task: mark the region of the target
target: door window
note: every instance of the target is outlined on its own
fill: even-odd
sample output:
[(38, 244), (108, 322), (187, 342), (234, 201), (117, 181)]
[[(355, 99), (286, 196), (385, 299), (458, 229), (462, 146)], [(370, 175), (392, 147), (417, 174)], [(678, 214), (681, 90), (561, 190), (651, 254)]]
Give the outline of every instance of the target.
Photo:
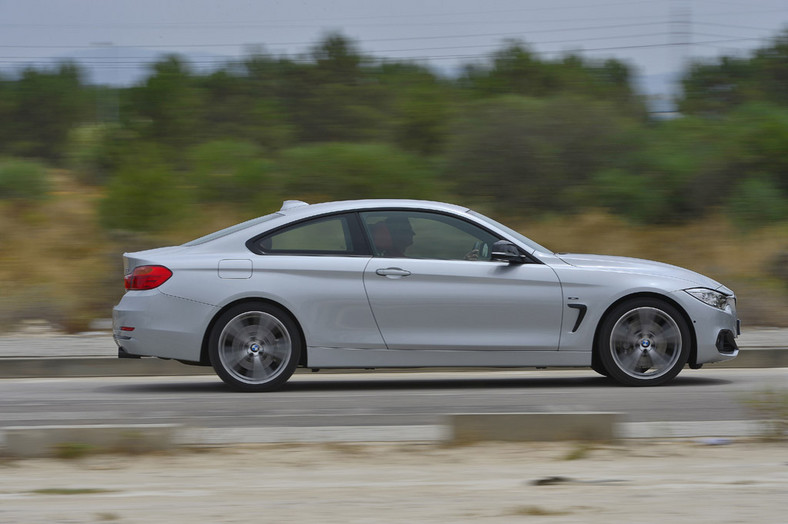
[(408, 258), (454, 260), (490, 260), (491, 245), (500, 238), (473, 224), (451, 216), (435, 213), (416, 211), (376, 211), (361, 213), (363, 223), (376, 256), (397, 258), (402, 257)]

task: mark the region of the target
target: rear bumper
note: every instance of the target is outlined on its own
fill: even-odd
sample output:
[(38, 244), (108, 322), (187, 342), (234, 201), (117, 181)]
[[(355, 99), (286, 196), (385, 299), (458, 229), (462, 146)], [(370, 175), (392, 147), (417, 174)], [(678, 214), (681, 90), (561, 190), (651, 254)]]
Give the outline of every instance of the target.
[(200, 361), (203, 338), (207, 327), (217, 310), (214, 306), (166, 295), (157, 290), (127, 292), (113, 311), (113, 337), (119, 348), (119, 358), (147, 356), (192, 361)]

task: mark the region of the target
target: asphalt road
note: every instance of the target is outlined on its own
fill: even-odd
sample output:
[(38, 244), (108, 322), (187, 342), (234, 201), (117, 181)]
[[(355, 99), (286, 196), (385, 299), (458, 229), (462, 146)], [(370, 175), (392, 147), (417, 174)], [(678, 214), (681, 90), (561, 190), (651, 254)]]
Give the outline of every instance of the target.
[(281, 392), (249, 394), (231, 392), (214, 376), (27, 379), (0, 379), (0, 427), (69, 424), (148, 424), (171, 423), (204, 428), (305, 427), (431, 425), (443, 423), (444, 415), (455, 413), (561, 412), (568, 411), (611, 411), (625, 413), (629, 422), (674, 421), (733, 421), (759, 418), (744, 406), (743, 400), (767, 388), (788, 389), (788, 370), (784, 368), (766, 369), (721, 369), (685, 370), (671, 385), (654, 388), (625, 388), (589, 371), (513, 371), (422, 373), (296, 374)]

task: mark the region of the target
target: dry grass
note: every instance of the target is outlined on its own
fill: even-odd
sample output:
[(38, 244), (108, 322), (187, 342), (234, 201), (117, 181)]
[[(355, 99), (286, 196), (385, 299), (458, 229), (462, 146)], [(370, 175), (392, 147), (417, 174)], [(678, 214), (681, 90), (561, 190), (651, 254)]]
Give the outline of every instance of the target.
[(746, 407), (763, 419), (763, 432), (761, 436), (764, 440), (771, 441), (781, 441), (788, 438), (788, 390), (782, 390), (766, 389), (749, 396), (743, 399), (743, 402)]
[[(114, 252), (108, 240), (95, 222), (94, 205), (98, 194), (86, 188), (72, 185), (67, 176), (59, 174), (53, 178), (58, 189), (43, 203), (26, 205), (13, 202), (4, 202), (0, 208), (0, 236), (3, 240), (0, 250), (0, 286), (3, 290), (0, 300), (0, 326), (11, 327), (23, 318), (43, 318), (70, 330), (81, 329), (101, 310), (117, 298), (122, 291), (120, 276), (120, 259), (113, 260)], [(110, 275), (115, 276), (110, 284)]]
[(113, 521), (120, 520), (121, 518), (119, 514), (108, 512), (100, 512), (102, 513), (97, 513), (95, 516), (97, 520), (102, 521)]
[(572, 449), (564, 455), (563, 460), (570, 461), (577, 460), (581, 460), (589, 457), (592, 452), (596, 449), (594, 445), (589, 443), (576, 443), (573, 449)]
[(773, 260), (782, 252), (788, 251), (788, 223), (745, 233), (734, 226), (725, 217), (713, 216), (689, 224), (677, 226), (641, 226), (629, 224), (621, 219), (599, 212), (591, 212), (583, 215), (528, 224), (520, 229), (528, 236), (558, 252), (593, 253), (626, 256), (656, 260), (685, 267), (723, 281), (732, 278), (749, 278), (763, 274)]
[[(113, 306), (123, 293), (121, 253), (163, 245), (175, 245), (252, 217), (230, 205), (195, 208), (192, 218), (156, 236), (132, 234), (121, 235), (107, 233), (96, 223), (96, 204), (101, 195), (98, 189), (80, 185), (64, 171), (53, 172), (53, 195), (41, 203), (25, 205), (9, 202), (0, 203), (0, 330), (13, 330), (23, 319), (44, 319), (70, 332), (85, 330), (93, 318), (109, 318)], [(635, 226), (604, 213), (592, 212), (582, 215), (514, 225), (526, 235), (556, 251), (610, 254), (653, 259), (689, 268), (708, 275), (733, 288), (738, 293), (740, 314), (747, 325), (788, 326), (788, 283), (775, 276), (773, 268), (778, 256), (788, 254), (788, 223), (745, 233), (737, 229), (722, 217), (713, 217), (683, 226)], [(261, 208), (260, 214), (272, 211)]]
[(691, 269), (722, 282), (737, 293), (739, 313), (745, 325), (788, 327), (788, 283), (775, 275), (775, 263), (788, 252), (788, 224), (784, 223), (744, 233), (723, 216), (713, 216), (688, 224), (677, 226), (638, 226), (601, 212), (591, 212), (582, 215), (523, 224), (517, 229), (556, 252), (593, 253), (651, 259)]
[(514, 516), (562, 516), (571, 514), (571, 511), (561, 510), (553, 510), (533, 505), (517, 507), (509, 513)]

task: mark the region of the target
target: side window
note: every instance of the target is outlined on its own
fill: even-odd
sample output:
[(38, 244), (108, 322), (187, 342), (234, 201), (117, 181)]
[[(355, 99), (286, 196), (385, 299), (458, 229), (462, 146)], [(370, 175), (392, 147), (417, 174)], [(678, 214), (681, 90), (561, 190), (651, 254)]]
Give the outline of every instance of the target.
[(464, 220), (442, 214), (416, 211), (376, 211), (361, 213), (363, 223), (376, 256), (453, 260), (490, 260), (492, 244), (500, 238)]
[(322, 254), (349, 255), (355, 252), (347, 216), (332, 216), (303, 222), (266, 236), (257, 241), (258, 251), (269, 254)]

